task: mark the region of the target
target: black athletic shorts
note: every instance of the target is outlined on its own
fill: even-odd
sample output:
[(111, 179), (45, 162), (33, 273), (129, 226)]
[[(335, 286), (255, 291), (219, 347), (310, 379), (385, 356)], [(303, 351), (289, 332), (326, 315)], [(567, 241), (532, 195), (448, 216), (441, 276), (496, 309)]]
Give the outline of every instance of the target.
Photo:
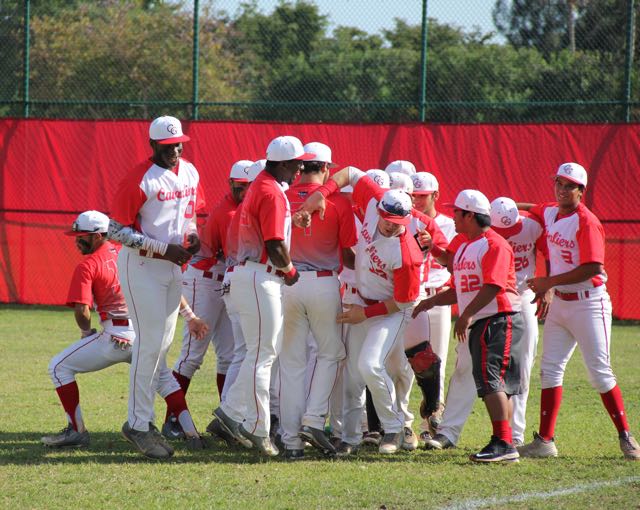
[(521, 394), (520, 375), (521, 340), (524, 326), (521, 314), (517, 312), (508, 314), (502, 313), (478, 320), (471, 326), (468, 338), (472, 362), (472, 369), (477, 392), (479, 397), (498, 392), (504, 392), (508, 395)]

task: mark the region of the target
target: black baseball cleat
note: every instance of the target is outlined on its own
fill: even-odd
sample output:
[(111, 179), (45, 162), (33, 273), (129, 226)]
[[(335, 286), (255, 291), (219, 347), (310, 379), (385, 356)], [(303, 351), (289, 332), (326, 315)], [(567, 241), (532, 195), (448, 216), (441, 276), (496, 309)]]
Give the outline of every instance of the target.
[(336, 450), (325, 434), (323, 430), (303, 425), (298, 434), (301, 439), (310, 443), (314, 447), (326, 455), (334, 456), (336, 454)]
[(519, 455), (517, 450), (513, 445), (502, 440), (495, 436), (491, 436), (491, 440), (488, 445), (479, 452), (470, 456), (471, 461), (482, 463), (501, 462), (519, 462)]
[(220, 420), (218, 418), (214, 418), (206, 427), (206, 431), (212, 435), (217, 437), (221, 439), (226, 442), (228, 446), (239, 446), (239, 444), (235, 437), (227, 432), (221, 424)]
[(291, 461), (304, 460), (305, 456), (304, 455), (304, 449), (290, 449), (284, 448), (283, 453), (283, 459)]
[(170, 415), (168, 420), (163, 424), (161, 432), (166, 439), (171, 440), (185, 439), (185, 434), (178, 420), (174, 415)]

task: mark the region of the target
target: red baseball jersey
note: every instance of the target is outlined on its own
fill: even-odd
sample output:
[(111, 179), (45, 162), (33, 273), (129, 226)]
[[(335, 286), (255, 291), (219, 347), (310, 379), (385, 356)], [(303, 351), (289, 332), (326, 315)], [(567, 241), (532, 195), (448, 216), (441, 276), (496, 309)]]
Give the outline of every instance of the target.
[(521, 300), (516, 288), (516, 280), (513, 250), (504, 238), (489, 228), (484, 234), (472, 240), (456, 237), (453, 242), (462, 241), (455, 253), (453, 264), (453, 285), (456, 291), (457, 303), (461, 314), (476, 296), (483, 285), (488, 284), (498, 286), (500, 290), (494, 299), (473, 316), (474, 321), (503, 312), (515, 312), (521, 310)]
[[(572, 270), (580, 265), (588, 263), (597, 263), (604, 264), (605, 250), (605, 234), (602, 225), (595, 215), (585, 206), (581, 202), (574, 212), (566, 216), (560, 216), (557, 203), (546, 203), (535, 206), (529, 211), (543, 219), (546, 232), (546, 241), (550, 266), (550, 276), (565, 273)], [(586, 290), (603, 285), (608, 278), (604, 272), (588, 280), (574, 284), (557, 286), (558, 290), (562, 292), (574, 292)]]
[(192, 163), (180, 158), (175, 169), (165, 169), (149, 160), (141, 164), (123, 179), (112, 202), (111, 217), (125, 226), (133, 225), (135, 229), (152, 238), (167, 243), (182, 244), (189, 224), (197, 213), (205, 204), (204, 197), (199, 185), (199, 175)]
[[(290, 253), (292, 261), (298, 270), (305, 271), (331, 270), (339, 272), (341, 265), (341, 249), (356, 246), (357, 239), (354, 216), (350, 201), (339, 193), (335, 193), (326, 198), (326, 207), (324, 220), (320, 220), (316, 215), (308, 228), (292, 228)], [(304, 202), (309, 195), (319, 188), (321, 184), (295, 184), (285, 192), (293, 210), (297, 210)]]
[(289, 248), (291, 233), (291, 215), (289, 202), (280, 183), (266, 171), (262, 171), (249, 187), (243, 201), (239, 206), (231, 222), (228, 232), (226, 241), (229, 259), (233, 263), (243, 262), (247, 260), (260, 263), (270, 263), (266, 252), (265, 241), (274, 240), (282, 240)]
[(86, 256), (76, 268), (73, 274), (66, 302), (67, 306), (74, 307), (76, 303), (85, 304), (96, 309), (102, 320), (117, 318), (128, 318), (128, 310), (118, 277), (117, 262), (118, 248), (110, 242), (106, 242), (93, 253)]
[(230, 193), (229, 193), (213, 207), (208, 216), (206, 224), (201, 228), (201, 242), (203, 247), (199, 256), (194, 256), (190, 264), (199, 269), (207, 270), (218, 263), (223, 262), (227, 255), (227, 250), (226, 243), (228, 230), (238, 206)]
[(399, 236), (385, 237), (377, 231), (378, 219), (377, 205), (385, 191), (366, 175), (359, 179), (354, 188), (353, 197), (354, 203), (365, 211), (362, 227), (356, 247), (356, 286), (363, 297), (374, 300), (384, 300), (392, 298), (398, 303), (410, 303), (418, 298), (421, 281), (421, 267), (425, 258), (412, 234), (405, 228)]
[[(412, 209), (411, 213), (412, 215), (411, 220), (407, 227), (411, 235), (415, 236), (419, 230), (426, 230), (431, 236), (433, 245), (437, 246), (442, 249), (446, 249), (448, 245), (448, 241), (434, 219), (415, 209)], [(429, 262), (432, 258), (427, 254), (425, 257), (424, 262), (421, 268), (421, 282), (427, 282), (429, 278)]]

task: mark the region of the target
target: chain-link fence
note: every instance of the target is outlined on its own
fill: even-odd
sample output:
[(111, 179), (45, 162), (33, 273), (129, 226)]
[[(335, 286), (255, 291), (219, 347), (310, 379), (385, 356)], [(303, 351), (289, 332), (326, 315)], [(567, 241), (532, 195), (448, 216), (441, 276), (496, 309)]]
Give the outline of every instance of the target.
[[(640, 4), (634, 0), (477, 0), (467, 3), (444, 0), (352, 1), (318, 0), (242, 2), (235, 0), (1, 0), (0, 5), (0, 116), (55, 118), (150, 118), (167, 110), (182, 118), (319, 122), (627, 122), (640, 120), (640, 88), (637, 81), (639, 30), (636, 20)], [(440, 19), (446, 11), (454, 21)]]

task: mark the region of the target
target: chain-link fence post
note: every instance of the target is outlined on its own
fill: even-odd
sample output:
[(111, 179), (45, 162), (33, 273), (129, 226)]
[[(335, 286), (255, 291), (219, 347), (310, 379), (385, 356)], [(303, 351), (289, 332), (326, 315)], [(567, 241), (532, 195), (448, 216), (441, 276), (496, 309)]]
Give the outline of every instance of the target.
[(625, 113), (625, 122), (629, 124), (631, 115), (631, 83), (634, 47), (635, 21), (635, 0), (627, 0), (627, 29), (625, 61), (625, 89), (624, 93)]
[(23, 116), (27, 119), (29, 116), (29, 111), (30, 107), (29, 100), (30, 61), (30, 20), (31, 0), (25, 0), (24, 7), (24, 41), (23, 74), (23, 101), (24, 99)]
[(421, 44), (421, 70), (420, 93), (420, 122), (424, 122), (426, 117), (426, 77), (427, 55), (427, 0), (423, 0), (422, 11), (422, 21)]
[(199, 36), (199, 0), (194, 0), (193, 21), (193, 59), (192, 74), (193, 72), (192, 80), (193, 84), (192, 89), (192, 116), (193, 120), (198, 120), (199, 114)]

